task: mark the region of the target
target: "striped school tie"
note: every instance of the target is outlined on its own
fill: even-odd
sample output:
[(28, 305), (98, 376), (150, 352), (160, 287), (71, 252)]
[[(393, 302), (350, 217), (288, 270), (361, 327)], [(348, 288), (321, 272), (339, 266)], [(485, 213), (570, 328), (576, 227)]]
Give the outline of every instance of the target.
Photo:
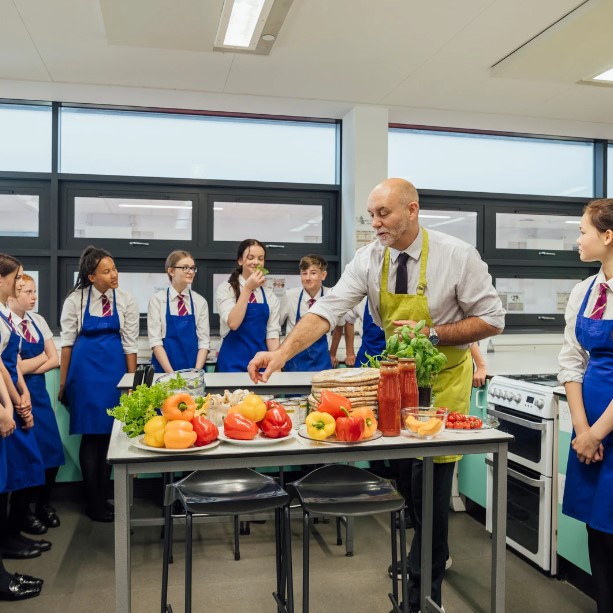
[(188, 315), (188, 311), (183, 297), (181, 293), (177, 296), (178, 300), (178, 315), (180, 316), (184, 316)]
[(308, 308), (310, 309), (316, 301), (316, 299), (314, 298), (310, 298), (308, 301)]
[(257, 300), (254, 292), (251, 292), (249, 299), (249, 302), (250, 304), (257, 303)]
[(36, 341), (33, 336), (29, 330), (28, 325), (27, 319), (23, 319), (21, 322), (21, 328), (23, 337), (26, 342), (31, 343), (36, 343)]
[(607, 303), (607, 297), (606, 293), (608, 288), (609, 287), (607, 283), (600, 283), (599, 294), (595, 304), (594, 310), (590, 316), (590, 320), (591, 319), (599, 320), (603, 318), (604, 311)]
[(105, 294), (102, 294), (101, 298), (102, 302), (102, 317), (107, 317), (111, 316), (112, 312), (110, 302), (108, 298)]

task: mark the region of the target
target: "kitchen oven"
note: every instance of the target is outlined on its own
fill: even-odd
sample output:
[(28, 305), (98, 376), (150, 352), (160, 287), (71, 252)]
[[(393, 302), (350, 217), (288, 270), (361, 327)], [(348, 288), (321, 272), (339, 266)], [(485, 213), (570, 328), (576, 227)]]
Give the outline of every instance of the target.
[[(558, 385), (555, 375), (493, 376), (488, 389), (488, 415), (498, 420), (500, 429), (513, 435), (515, 440), (509, 444), (508, 464), (507, 521), (507, 544), (554, 576), (557, 572), (556, 553), (557, 501), (557, 401), (552, 389)], [(493, 472), (490, 457), (485, 460), (488, 465), (486, 529), (491, 532), (491, 510)]]

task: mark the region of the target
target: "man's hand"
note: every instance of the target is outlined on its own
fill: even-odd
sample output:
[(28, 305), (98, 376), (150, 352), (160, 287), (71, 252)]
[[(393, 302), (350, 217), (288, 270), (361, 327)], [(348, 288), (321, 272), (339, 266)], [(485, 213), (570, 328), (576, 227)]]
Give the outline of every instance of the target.
[(586, 464), (603, 460), (604, 448), (600, 440), (596, 438), (590, 428), (579, 434), (574, 438), (571, 444), (572, 448), (577, 454), (579, 461)]
[[(271, 352), (258, 352), (248, 364), (248, 373), (253, 382), (256, 384), (260, 381), (266, 383), (271, 375), (275, 372), (281, 370), (285, 364), (285, 362), (280, 355), (279, 350)], [(266, 368), (263, 373), (259, 372), (261, 368)]]
[[(395, 326), (394, 332), (398, 332), (403, 326), (408, 325), (414, 328), (418, 322), (413, 320), (396, 320), (391, 323)], [(420, 333), (428, 336), (430, 331), (428, 326), (424, 326), (421, 330)], [(411, 334), (411, 338), (415, 335)]]
[(476, 388), (482, 387), (485, 383), (486, 380), (487, 370), (485, 366), (476, 366), (475, 370), (473, 374), (473, 380), (472, 385)]

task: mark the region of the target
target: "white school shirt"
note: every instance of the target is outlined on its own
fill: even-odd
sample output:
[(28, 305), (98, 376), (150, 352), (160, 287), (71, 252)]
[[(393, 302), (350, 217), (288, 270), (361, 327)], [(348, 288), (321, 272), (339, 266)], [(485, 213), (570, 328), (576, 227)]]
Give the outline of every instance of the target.
[[(0, 356), (4, 351), (8, 344), (12, 331), (10, 327), (4, 320), (5, 319), (0, 318)], [(0, 310), (8, 319), (9, 315), (13, 318), (13, 314), (8, 307), (0, 303)]]
[[(236, 297), (233, 289), (227, 281), (219, 286), (216, 293), (216, 302), (220, 320), (220, 337), (224, 338), (230, 330), (228, 323), (228, 316), (236, 304)], [(263, 298), (260, 290), (264, 290), (266, 298), (270, 311), (267, 326), (266, 335), (266, 339), (278, 339), (280, 336), (280, 304), (275, 294), (268, 288), (262, 287), (255, 290), (254, 294), (258, 303), (263, 303)], [(241, 291), (245, 284), (245, 280), (240, 274), (239, 281)]]
[[(153, 295), (149, 302), (148, 309), (147, 326), (150, 349), (163, 345), (163, 340), (166, 336), (166, 318), (167, 290), (161, 290)], [(191, 295), (194, 305), (198, 349), (210, 349), (210, 331), (208, 303), (204, 297), (192, 290)], [(170, 301), (170, 315), (178, 315), (178, 300), (179, 292), (171, 285), (168, 289)], [(187, 312), (191, 313), (190, 291), (187, 287), (182, 293)]]
[[(116, 302), (120, 323), (120, 335), (123, 348), (125, 354), (136, 354), (138, 348), (139, 324), (139, 309), (135, 299), (132, 294), (118, 287), (115, 291)], [(61, 348), (73, 346), (78, 334), (82, 327), (83, 316), (87, 305), (89, 287), (81, 290), (77, 290), (70, 293), (64, 302), (61, 315)], [(90, 316), (102, 317), (102, 295), (95, 287), (91, 286)], [(105, 293), (113, 309), (113, 290), (109, 289)]]
[[(503, 330), (505, 313), (487, 267), (474, 247), (452, 236), (433, 230), (428, 230), (429, 242), (429, 252), (426, 271), (427, 285), (425, 292), (434, 326), (456, 322), (469, 317), (477, 317), (497, 329)], [(369, 299), (369, 307), (373, 320), (377, 325), (382, 326), (379, 304), (382, 271), (385, 248), (378, 239), (366, 246), (360, 248), (345, 269), (339, 281), (326, 296), (316, 302), (310, 311), (324, 318), (332, 326), (367, 295)], [(421, 227), (417, 237), (405, 251), (410, 256), (407, 262), (408, 280), (408, 294), (415, 294), (419, 280), (423, 234)], [(399, 251), (390, 247), (388, 291), (394, 292)], [(468, 344), (458, 347), (468, 348)]]
[[(296, 324), (296, 315), (298, 304), (298, 300), (302, 291), (302, 298), (300, 306), (300, 312), (301, 318), (310, 311), (309, 306), (309, 301), (311, 297), (307, 291), (301, 286), (287, 290), (282, 300), (281, 309), (281, 324), (286, 323), (286, 335), (289, 334)], [(319, 289), (314, 297), (315, 301), (313, 307), (322, 296), (322, 288), (324, 296), (329, 292), (329, 288), (323, 287)]]
[(607, 290), (607, 301), (603, 315), (603, 319), (613, 319), (613, 278), (606, 282), (602, 267), (597, 275), (592, 276), (577, 284), (572, 290), (566, 307), (565, 316), (566, 324), (563, 345), (558, 357), (559, 367), (558, 381), (562, 384), (569, 382), (583, 382), (583, 378), (589, 357), (589, 353), (581, 346), (576, 337), (575, 328), (578, 313), (588, 288), (595, 278), (595, 281), (583, 315), (589, 317), (593, 310), (598, 296), (600, 283), (607, 282), (610, 290)]
[(27, 312), (23, 319), (15, 313), (11, 311), (13, 321), (16, 329), (22, 338), (24, 338), (21, 322), (25, 319), (28, 323), (28, 330), (37, 343), (39, 339), (39, 335), (32, 322), (33, 321), (40, 330), (43, 337), (43, 341), (53, 338), (53, 334), (44, 318), (36, 312)]

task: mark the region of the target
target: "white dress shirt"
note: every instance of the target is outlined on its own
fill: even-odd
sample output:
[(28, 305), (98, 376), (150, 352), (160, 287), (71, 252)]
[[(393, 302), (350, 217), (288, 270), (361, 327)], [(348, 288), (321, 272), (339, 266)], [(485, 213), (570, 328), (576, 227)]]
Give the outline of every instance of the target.
[[(218, 288), (216, 294), (216, 302), (220, 320), (220, 335), (223, 339), (230, 330), (227, 322), (230, 313), (236, 304), (236, 300), (234, 289), (230, 286), (229, 282), (224, 282)], [(280, 305), (279, 301), (275, 295), (270, 289), (262, 287), (257, 289), (253, 292), (258, 303), (263, 303), (264, 301), (260, 290), (264, 290), (266, 298), (270, 311), (267, 326), (266, 339), (275, 339), (280, 337)], [(239, 281), (241, 291), (245, 284), (245, 280), (240, 274)]]
[[(308, 292), (301, 287), (288, 289), (281, 301), (281, 324), (286, 323), (286, 334), (289, 334), (296, 324), (296, 315), (298, 304), (298, 300), (302, 291), (302, 298), (300, 306), (300, 314), (302, 318), (309, 310), (309, 301), (311, 297)], [(313, 305), (322, 297), (322, 288), (324, 296), (329, 292), (329, 288), (324, 287), (319, 289), (314, 297), (316, 302)]]
[[(157, 346), (161, 346), (166, 335), (166, 320), (167, 290), (161, 290), (152, 296), (149, 302), (148, 309), (147, 325), (149, 344), (152, 349)], [(208, 303), (204, 297), (192, 290), (191, 295), (194, 305), (197, 339), (198, 337), (198, 349), (210, 349), (210, 331)], [(171, 285), (168, 290), (170, 301), (170, 315), (178, 316), (178, 300), (179, 292)], [(186, 288), (182, 293), (183, 299), (188, 313), (191, 313), (190, 291)]]
[(13, 312), (11, 312), (12, 318), (16, 329), (22, 338), (24, 338), (24, 334), (22, 328), (22, 323), (24, 318), (28, 322), (28, 330), (36, 342), (38, 342), (39, 338), (38, 332), (30, 320), (33, 320), (38, 328), (41, 332), (43, 337), (43, 341), (53, 338), (53, 334), (44, 318), (37, 313), (31, 311), (26, 313), (25, 317), (22, 319), (20, 316)]
[[(121, 341), (125, 354), (137, 353), (137, 346), (139, 331), (139, 309), (135, 299), (132, 294), (118, 287), (115, 291), (117, 311), (119, 316)], [(73, 346), (82, 327), (83, 315), (86, 310), (89, 288), (74, 291), (68, 295), (63, 306), (61, 316), (61, 347)], [(91, 286), (90, 316), (102, 317), (102, 295), (95, 287)], [(113, 310), (113, 290), (109, 289), (105, 293), (110, 302), (111, 308)]]
[[(428, 230), (429, 250), (426, 273), (427, 283), (425, 294), (434, 325), (453, 323), (469, 317), (477, 317), (496, 328), (503, 329), (505, 312), (499, 297), (494, 287), (486, 265), (475, 248), (459, 239), (434, 230)], [(357, 251), (353, 260), (348, 264), (339, 281), (325, 297), (316, 302), (310, 311), (326, 319), (332, 326), (367, 295), (369, 300), (369, 307), (374, 322), (381, 327), (379, 297), (381, 286), (381, 277), (385, 247), (377, 240)], [(416, 294), (419, 279), (423, 234), (421, 227), (415, 241), (404, 251), (410, 256), (407, 262), (408, 278), (408, 294)], [(394, 291), (399, 250), (390, 248), (388, 292)], [(462, 349), (470, 345), (462, 345)]]
[[(9, 341), (12, 331), (9, 325), (5, 322), (3, 318), (0, 318), (0, 356), (4, 351)], [(8, 307), (0, 303), (0, 310), (8, 319), (9, 315), (13, 318), (13, 314)]]
[(613, 278), (607, 282), (601, 268), (597, 275), (592, 276), (579, 283), (573, 288), (568, 301), (565, 314), (566, 326), (564, 333), (564, 342), (558, 358), (560, 369), (557, 380), (562, 384), (569, 382), (582, 382), (590, 354), (581, 346), (576, 337), (575, 329), (578, 312), (591, 283), (595, 279), (594, 284), (583, 315), (589, 317), (593, 311), (599, 292), (600, 283), (608, 283), (610, 290), (607, 290), (607, 301), (602, 319), (613, 319)]

